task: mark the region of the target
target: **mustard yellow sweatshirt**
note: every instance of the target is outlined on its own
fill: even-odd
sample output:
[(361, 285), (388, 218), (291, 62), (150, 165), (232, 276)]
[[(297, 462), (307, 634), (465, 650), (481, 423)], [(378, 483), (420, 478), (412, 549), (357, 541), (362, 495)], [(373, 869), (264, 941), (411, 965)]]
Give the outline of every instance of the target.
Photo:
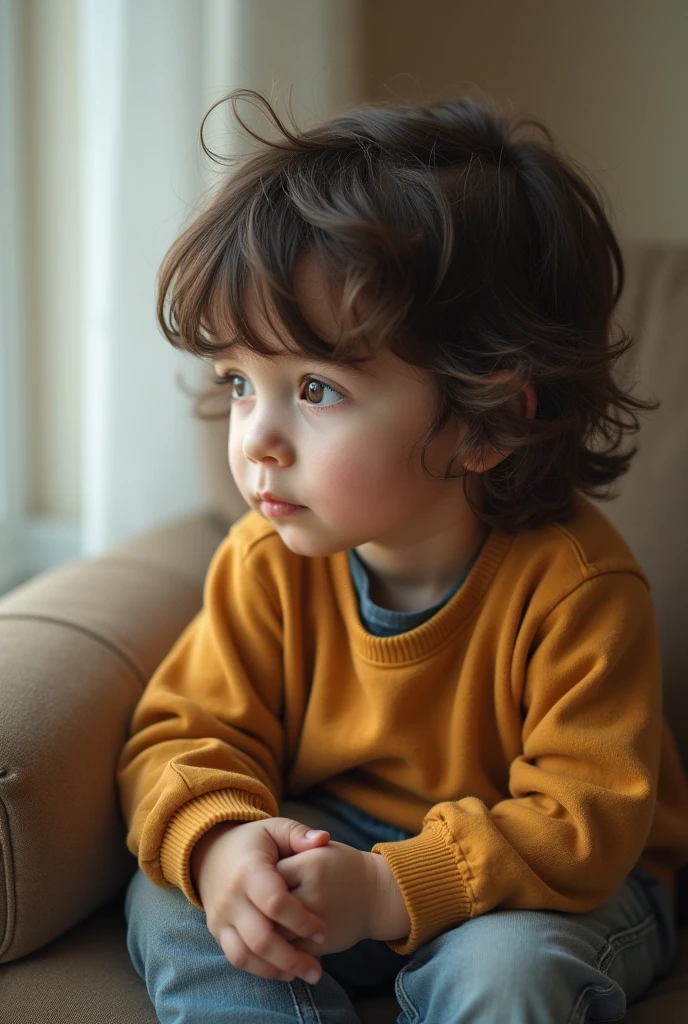
[(513, 535), (493, 529), (463, 585), (428, 622), (397, 636), (374, 637), (361, 624), (346, 552), (311, 558), (290, 553), (269, 521), (250, 511), (233, 525), (212, 559), (204, 586), (204, 604), (153, 675), (134, 713), (117, 772), (129, 848), (150, 880), (164, 888), (178, 886), (195, 906), (202, 906), (189, 878), (190, 851), (203, 833), (220, 820), (252, 820), (279, 815), (279, 805), (318, 784), (381, 820), (415, 834), (408, 840), (378, 843), (372, 852), (386, 857), (405, 900), (411, 922), (410, 935), (387, 944), (403, 955), (465, 920), (499, 907), (585, 912), (610, 898), (637, 861), (651, 870), (674, 892), (676, 867), (688, 863), (688, 786), (672, 735), (664, 719), (658, 630), (648, 582), (622, 537), (594, 504), (579, 495), (573, 520)]

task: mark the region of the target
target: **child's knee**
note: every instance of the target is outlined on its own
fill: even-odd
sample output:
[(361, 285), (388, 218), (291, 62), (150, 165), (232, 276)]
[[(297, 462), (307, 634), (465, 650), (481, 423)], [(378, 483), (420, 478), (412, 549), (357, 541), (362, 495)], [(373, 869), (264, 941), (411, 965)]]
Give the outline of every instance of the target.
[[(491, 912), (470, 920), (432, 940), (417, 951), (417, 955), (399, 974), (397, 981), (397, 999), (423, 1018), (431, 1019), (444, 1008), (444, 1019), (462, 1023), (479, 1019), (490, 1024), (502, 1024), (507, 1020), (520, 1023), (566, 1019), (565, 1008), (570, 1008), (574, 993), (566, 992), (565, 968), (555, 969), (558, 953), (556, 944), (550, 945), (538, 927), (539, 922), (523, 911)], [(557, 984), (552, 986), (552, 978), (558, 978)]]

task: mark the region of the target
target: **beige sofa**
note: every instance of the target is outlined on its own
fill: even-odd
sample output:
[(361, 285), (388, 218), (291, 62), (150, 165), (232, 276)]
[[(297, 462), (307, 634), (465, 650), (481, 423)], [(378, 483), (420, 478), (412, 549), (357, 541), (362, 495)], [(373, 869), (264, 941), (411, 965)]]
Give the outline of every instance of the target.
[[(113, 546), (103, 557), (72, 562), (40, 575), (0, 599), (0, 849), (3, 857), (0, 890), (0, 1024), (153, 1024), (157, 1020), (145, 987), (128, 961), (122, 905), (123, 892), (137, 864), (127, 849), (115, 782), (115, 763), (135, 704), (152, 672), (201, 605), (203, 580), (210, 558), (234, 518), (246, 508), (232, 485), (225, 457), (226, 419), (203, 424), (208, 510)], [(688, 711), (684, 694), (688, 672), (688, 542), (685, 531), (688, 475), (688, 249), (634, 246), (626, 248), (627, 282), (620, 307), (625, 325), (636, 332), (635, 374), (644, 386), (663, 401), (662, 409), (645, 419), (635, 464), (621, 483), (621, 496), (603, 507), (628, 539), (651, 580), (662, 633), (665, 670), (666, 710), (688, 764)], [(673, 971), (626, 1013), (631, 1024), (688, 1021), (688, 886), (680, 885), (677, 906), (680, 928), (679, 951)], [(399, 1011), (393, 997), (357, 1003), (362, 1022), (393, 1022)]]

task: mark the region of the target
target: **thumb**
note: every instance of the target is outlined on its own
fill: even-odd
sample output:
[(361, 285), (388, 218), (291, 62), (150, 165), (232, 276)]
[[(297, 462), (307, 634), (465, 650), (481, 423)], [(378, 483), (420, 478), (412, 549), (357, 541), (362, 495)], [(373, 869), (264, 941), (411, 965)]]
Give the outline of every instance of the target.
[(263, 826), (267, 829), (278, 848), (280, 857), (287, 857), (300, 852), (328, 844), (331, 835), (325, 830), (313, 829), (309, 826), (295, 820), (281, 817), (263, 819)]
[(290, 840), (293, 853), (298, 853), (305, 850), (327, 845), (330, 839), (330, 832), (320, 829), (313, 829), (306, 825), (299, 823), (298, 828), (295, 828), (290, 835)]

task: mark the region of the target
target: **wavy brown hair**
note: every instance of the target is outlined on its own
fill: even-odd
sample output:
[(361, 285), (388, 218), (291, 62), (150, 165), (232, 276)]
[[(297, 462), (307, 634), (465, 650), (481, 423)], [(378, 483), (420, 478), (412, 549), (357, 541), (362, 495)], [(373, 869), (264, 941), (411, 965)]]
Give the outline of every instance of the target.
[[(446, 478), (463, 476), (466, 498), (484, 523), (512, 532), (571, 517), (575, 490), (597, 498), (614, 497), (608, 487), (627, 470), (636, 447), (621, 451), (625, 434), (639, 430), (638, 411), (658, 408), (658, 403), (634, 398), (613, 379), (612, 368), (634, 339), (614, 325), (612, 315), (625, 281), (622, 256), (598, 187), (580, 166), (562, 155), (551, 132), (536, 119), (500, 114), (492, 105), (464, 97), (424, 104), (405, 102), (365, 104), (306, 130), (286, 126), (265, 97), (250, 89), (235, 89), (212, 106), (201, 123), (200, 138), (205, 153), (219, 163), (239, 163), (165, 255), (158, 279), (157, 318), (166, 337), (176, 347), (210, 360), (234, 338), (257, 353), (272, 354), (247, 319), (247, 284), (252, 283), (269, 323), (275, 311), (285, 348), (326, 360), (361, 362), (385, 347), (404, 360), (433, 374), (437, 395), (436, 418), (420, 442), (422, 453), (446, 425), (461, 420), (469, 429), (447, 465)], [(339, 337), (328, 341), (317, 336), (300, 313), (292, 284), (296, 257), (308, 251), (322, 264), (338, 305)], [(207, 149), (202, 132), (211, 110), (228, 100), (239, 123), (261, 146), (242, 158), (223, 158)], [(487, 445), (509, 455), (482, 475), (479, 505), (469, 495), (462, 458)], [(263, 109), (277, 130), (277, 138), (265, 138), (245, 123), (236, 108), (243, 97)], [(509, 399), (527, 381), (538, 395), (535, 419), (519, 417)], [(488, 375), (504, 368), (514, 375), (508, 382), (492, 383)], [(198, 396), (194, 416), (212, 419), (200, 407), (214, 388)], [(532, 139), (522, 132), (530, 126), (541, 134)], [(359, 315), (364, 296), (367, 316)]]

